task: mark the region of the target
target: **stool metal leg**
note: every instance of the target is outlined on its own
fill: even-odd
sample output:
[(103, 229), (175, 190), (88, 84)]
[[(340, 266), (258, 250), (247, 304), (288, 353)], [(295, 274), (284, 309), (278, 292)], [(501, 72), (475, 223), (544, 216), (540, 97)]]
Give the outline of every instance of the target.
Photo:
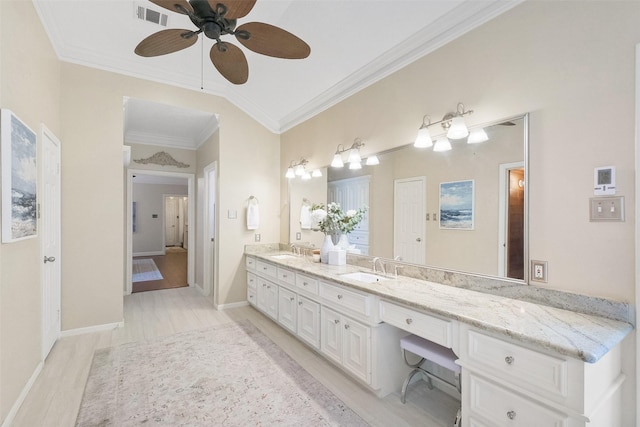
[(411, 380), (414, 375), (421, 372), (421, 370), (417, 368), (410, 372), (410, 373), (404, 382), (401, 391), (401, 401), (404, 405), (406, 401), (406, 394), (407, 388)]

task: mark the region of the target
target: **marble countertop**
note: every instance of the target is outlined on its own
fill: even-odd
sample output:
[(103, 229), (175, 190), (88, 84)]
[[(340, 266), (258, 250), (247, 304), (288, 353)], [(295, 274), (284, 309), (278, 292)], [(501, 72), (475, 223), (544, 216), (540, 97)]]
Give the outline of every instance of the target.
[(370, 284), (344, 278), (342, 274), (359, 271), (371, 272), (373, 271), (351, 265), (337, 266), (311, 262), (309, 258), (301, 257), (279, 259), (272, 257), (283, 252), (273, 251), (247, 254), (272, 263), (376, 295), (383, 299), (399, 303), (412, 308), (462, 322), (483, 330), (510, 338), (532, 346), (592, 363), (596, 362), (620, 342), (634, 327), (629, 323), (484, 293), (402, 276)]

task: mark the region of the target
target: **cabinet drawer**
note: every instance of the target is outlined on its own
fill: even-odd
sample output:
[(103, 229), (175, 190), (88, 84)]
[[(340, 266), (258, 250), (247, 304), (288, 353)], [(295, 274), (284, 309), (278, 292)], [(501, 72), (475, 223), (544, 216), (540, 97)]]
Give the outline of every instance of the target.
[(295, 275), (295, 273), (290, 270), (281, 267), (277, 267), (277, 274), (279, 282), (290, 285), (295, 286), (296, 282)]
[(318, 295), (318, 280), (310, 277), (303, 274), (297, 273), (296, 276), (296, 285), (297, 287), (315, 295)]
[(247, 287), (248, 289), (252, 289), (255, 291), (257, 283), (257, 279), (255, 275), (255, 274), (247, 272)]
[(353, 313), (364, 316), (369, 317), (371, 313), (371, 307), (373, 300), (373, 295), (368, 295), (360, 294), (337, 286), (322, 282), (320, 282), (320, 294), (332, 307), (340, 307), (348, 310)]
[(254, 257), (250, 256), (246, 256), (245, 261), (246, 269), (249, 270), (255, 270), (256, 266), (256, 261)]
[(264, 262), (260, 260), (256, 260), (256, 273), (259, 274), (273, 278), (277, 279), (277, 269), (275, 265)]
[(448, 348), (453, 346), (452, 322), (448, 320), (443, 319), (385, 301), (380, 301), (380, 315), (383, 322), (387, 323)]
[[(483, 378), (469, 374), (469, 404), (470, 420), (476, 415), (482, 419), (486, 419), (491, 426), (500, 427), (516, 426), (521, 427), (567, 427), (569, 423), (569, 416), (552, 410), (530, 398), (526, 398)], [(474, 425), (483, 425), (477, 423)]]
[(538, 352), (488, 336), (473, 330), (467, 330), (467, 354), (462, 357), (475, 365), (488, 368), (498, 375), (520, 386), (544, 396), (549, 396), (550, 393), (556, 396), (567, 396), (568, 390), (568, 362), (563, 359)]

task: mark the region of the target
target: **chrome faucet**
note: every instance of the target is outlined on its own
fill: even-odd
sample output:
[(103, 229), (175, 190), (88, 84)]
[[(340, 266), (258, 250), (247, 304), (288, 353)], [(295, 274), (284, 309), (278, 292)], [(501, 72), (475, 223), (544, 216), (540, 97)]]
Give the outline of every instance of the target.
[(373, 271), (374, 273), (378, 271), (376, 269), (376, 265), (379, 261), (380, 267), (380, 271), (382, 274), (386, 274), (385, 267), (383, 260), (379, 257), (374, 257), (372, 261), (373, 267)]
[(297, 255), (301, 254), (300, 253), (300, 248), (296, 244), (292, 243), (293, 244), (290, 244), (292, 252)]

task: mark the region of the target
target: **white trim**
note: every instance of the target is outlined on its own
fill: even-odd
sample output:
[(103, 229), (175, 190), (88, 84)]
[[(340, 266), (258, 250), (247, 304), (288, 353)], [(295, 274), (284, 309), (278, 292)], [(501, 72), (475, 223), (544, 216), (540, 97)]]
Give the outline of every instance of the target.
[[(218, 197), (219, 179), (217, 161), (214, 161), (203, 168), (204, 179), (203, 210), (203, 234), (204, 238), (203, 243), (203, 282), (202, 291), (205, 296), (213, 295), (214, 306), (217, 302), (218, 298), (216, 290), (218, 265), (218, 250), (219, 220)], [(215, 178), (215, 188), (213, 189), (214, 197), (214, 216), (215, 220), (213, 233), (210, 232), (209, 222), (210, 214), (209, 210), (211, 189), (210, 188), (210, 178), (209, 176), (213, 171)], [(213, 254), (211, 254), (209, 236), (212, 234), (214, 237)], [(214, 264), (212, 267), (210, 260), (213, 259)]]
[(9, 412), (2, 423), (1, 427), (7, 427), (11, 426), (16, 415), (27, 396), (30, 391), (43, 368), (44, 364), (43, 361), (39, 362), (31, 376), (23, 388), (20, 394), (14, 403)]
[(225, 304), (214, 304), (215, 309), (220, 311), (230, 309), (238, 308), (242, 307), (249, 306), (249, 302), (247, 301), (243, 301), (241, 302)]
[(165, 255), (165, 252), (163, 251), (151, 251), (149, 252), (137, 252), (132, 254), (133, 257), (150, 256), (160, 256)]
[[(126, 179), (126, 204), (125, 208), (126, 214), (125, 224), (126, 230), (126, 249), (125, 272), (126, 274), (123, 289), (124, 295), (128, 295), (132, 293), (132, 261), (133, 255), (132, 242), (133, 238), (132, 225), (132, 201), (133, 175), (150, 175), (174, 177), (187, 179), (188, 183), (188, 224), (195, 224), (195, 174), (191, 173), (170, 172), (151, 170), (128, 169)], [(189, 238), (188, 244), (187, 277), (189, 286), (193, 285), (195, 278), (195, 239)]]
[[(523, 160), (522, 162), (507, 163), (499, 165), (499, 200), (498, 251), (498, 276), (502, 277), (506, 277), (506, 259), (507, 253), (506, 249), (507, 223), (507, 204), (509, 189), (508, 190), (507, 171), (514, 169), (526, 168)], [(528, 265), (524, 265), (525, 270), (529, 268)]]
[[(639, 252), (640, 244), (640, 229), (639, 225), (640, 219), (640, 212), (638, 209), (638, 200), (640, 200), (640, 174), (638, 173), (640, 166), (640, 44), (636, 44), (636, 72), (635, 83), (636, 89), (635, 112), (636, 116), (635, 129), (635, 201), (636, 199), (635, 208), (635, 305), (636, 309), (632, 311), (632, 323), (636, 324), (637, 309), (640, 305), (640, 256)], [(635, 363), (636, 421), (636, 425), (640, 425), (640, 383), (639, 379), (640, 369), (640, 338), (634, 330), (636, 347), (635, 352)]]
[(96, 332), (100, 332), (124, 327), (124, 319), (123, 321), (112, 323), (92, 326), (67, 330), (61, 332), (61, 338), (67, 337), (85, 334)]

